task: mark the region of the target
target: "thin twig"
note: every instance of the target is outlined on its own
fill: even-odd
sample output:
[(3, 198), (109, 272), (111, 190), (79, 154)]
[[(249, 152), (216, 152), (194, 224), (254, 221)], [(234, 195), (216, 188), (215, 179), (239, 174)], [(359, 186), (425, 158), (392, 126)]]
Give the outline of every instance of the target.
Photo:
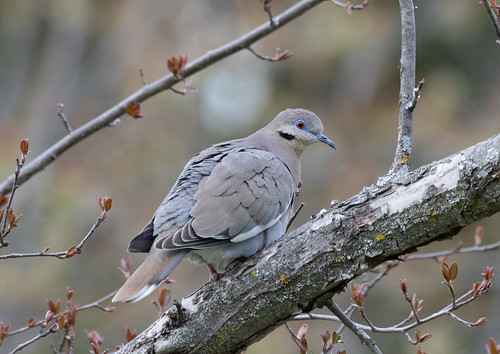
[(105, 216), (104, 218), (102, 215), (97, 218), (95, 223), (93, 225), (89, 231), (86, 235), (80, 242), (76, 247), (75, 251), (77, 252), (75, 253), (81, 254), (81, 251), (85, 243), (94, 232), (99, 225), (105, 220)]
[(52, 333), (57, 333), (50, 329), (49, 330), (45, 332), (41, 332), (36, 336), (20, 344), (9, 353), (12, 354), (13, 354), (19, 351), (33, 343), (42, 338)]
[(61, 119), (65, 127), (68, 131), (70, 133), (74, 132), (70, 125), (68, 120), (64, 113), (64, 105), (63, 103), (59, 103), (57, 106), (58, 109), (57, 114)]
[(21, 170), (23, 166), (23, 162), (16, 158), (16, 169), (14, 174), (14, 178), (12, 186), (8, 203), (5, 209), (5, 213), (0, 230), (0, 248), (8, 246), (8, 242), (3, 239), (11, 230), (7, 230), (7, 221), (9, 213), (10, 212), (15, 191), (19, 188), (18, 181)]
[[(140, 103), (161, 92), (168, 89), (180, 81), (174, 74), (169, 74), (143, 87), (117, 104), (77, 129), (54, 144), (25, 166), (19, 177), (18, 184), (21, 185), (45, 168), (59, 156), (74, 145), (107, 126), (126, 112), (126, 106), (131, 102)], [(273, 18), (273, 26), (268, 22), (252, 30), (236, 39), (208, 52), (189, 63), (184, 67), (183, 74), (186, 78), (208, 67), (237, 52), (247, 48), (254, 43), (270, 34), (324, 1), (325, 0), (302, 0)], [(0, 193), (7, 196), (14, 181), (14, 176), (10, 175), (0, 186)]]
[(249, 47), (247, 47), (248, 50), (258, 58), (264, 60), (269, 61), (270, 59), (270, 57), (268, 56), (264, 56), (255, 51), (250, 45)]
[(303, 202), (301, 202), (289, 220), (286, 228), (286, 232), (288, 232), (289, 229), (293, 222), (297, 216), (298, 214), (304, 206), (306, 204)]
[[(110, 298), (116, 294), (118, 289), (107, 295), (91, 303), (81, 306), (77, 307), (76, 310), (78, 312), (88, 309), (92, 308), (96, 308), (106, 312), (108, 312), (115, 308), (106, 308), (100, 305), (100, 303)], [(9, 332), (8, 336), (10, 336), (24, 332), (30, 329), (38, 327), (45, 323), (45, 318), (37, 321), (33, 326), (29, 327), (26, 326)], [(56, 315), (52, 320), (53, 321), (57, 322), (60, 316), (65, 314), (67, 312), (63, 312)], [(41, 337), (34, 340), (34, 338), (30, 339), (30, 345), (34, 341), (39, 339), (51, 333), (47, 333)]]
[(500, 248), (500, 241), (494, 243), (482, 246), (476, 246), (464, 248), (457, 250), (447, 250), (430, 253), (416, 254), (412, 254), (406, 257), (406, 260), (438, 258), (443, 256), (447, 256), (457, 254), (473, 252), (483, 252), (487, 251), (496, 250)]
[(414, 99), (414, 89), (416, 66), (416, 32), (414, 10), (413, 0), (400, 0), (401, 26), (402, 40), (400, 66), (400, 83), (399, 106), (398, 141), (392, 168), (392, 171), (397, 172), (401, 170), (408, 173), (411, 158), (413, 111), (411, 104)]
[[(393, 269), (397, 264), (397, 262), (387, 262), (385, 267), (383, 271), (379, 272), (370, 282), (365, 283), (366, 285), (363, 291), (363, 295), (365, 298), (368, 293), (383, 277), (387, 275), (389, 271)], [(344, 312), (347, 317), (351, 318), (356, 308), (352, 303)], [(340, 320), (341, 323), (336, 332), (340, 334), (344, 329), (345, 328), (345, 324), (341, 321)]]
[(147, 85), (145, 77), (144, 72), (141, 68), (137, 69), (139, 70), (140, 78), (141, 76), (142, 85), (145, 86)]
[(272, 0), (262, 0), (263, 2), (264, 11), (267, 13), (268, 13), (270, 24), (272, 26), (274, 26), (272, 13), (271, 12), (271, 4)]
[[(12, 253), (4, 255), (0, 255), (0, 260), (14, 258), (20, 258), (41, 257), (55, 257), (59, 259), (63, 259), (68, 258), (67, 255), (68, 251), (54, 252), (50, 253), (46, 252), (47, 250), (46, 248), (43, 252), (23, 253)], [(88, 232), (75, 248), (75, 254), (81, 254), (83, 247), (85, 243), (94, 232), (99, 225), (106, 219), (101, 216), (99, 216), (96, 221)]]
[[(500, 38), (500, 26), (499, 21), (497, 16), (493, 10), (489, 2), (489, 0), (483, 0), (483, 3), (487, 12), (487, 13), (494, 28), (497, 36)], [(498, 43), (499, 43), (498, 39), (497, 42)]]
[(382, 354), (381, 350), (377, 346), (374, 340), (362, 329), (356, 324), (348, 317), (344, 313), (333, 300), (329, 299), (326, 303), (327, 308), (335, 314), (354, 334), (358, 336), (362, 343), (367, 345), (368, 347), (373, 353)]

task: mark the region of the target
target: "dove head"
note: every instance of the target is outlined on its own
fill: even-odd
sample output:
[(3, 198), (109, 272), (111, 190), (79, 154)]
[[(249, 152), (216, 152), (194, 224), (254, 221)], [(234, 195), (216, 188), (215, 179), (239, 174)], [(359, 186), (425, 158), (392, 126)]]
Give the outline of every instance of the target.
[(336, 147), (333, 141), (323, 135), (323, 125), (319, 117), (312, 112), (304, 109), (288, 109), (281, 112), (265, 127), (266, 133), (272, 135), (276, 144), (289, 149), (291, 148), (299, 157), (307, 146), (317, 142), (321, 142), (326, 144), (335, 149)]

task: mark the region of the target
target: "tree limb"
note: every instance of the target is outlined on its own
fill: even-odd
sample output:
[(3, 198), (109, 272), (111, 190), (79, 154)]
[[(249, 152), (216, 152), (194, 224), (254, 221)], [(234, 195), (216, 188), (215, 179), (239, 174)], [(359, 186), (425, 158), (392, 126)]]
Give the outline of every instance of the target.
[[(151, 83), (146, 85), (103, 113), (77, 129), (71, 131), (64, 137), (50, 147), (25, 166), (18, 177), (18, 185), (21, 185), (50, 164), (60, 155), (74, 145), (100, 130), (108, 126), (117, 118), (125, 114), (127, 103), (140, 103), (171, 87), (181, 80), (173, 74), (169, 74)], [(304, 13), (325, 0), (303, 0), (289, 8), (278, 16), (273, 17), (273, 25), (268, 22), (260, 26), (231, 42), (209, 51), (185, 66), (182, 71), (184, 79), (225, 58), (251, 45)], [(14, 179), (14, 175), (10, 175), (0, 186), (0, 193), (6, 195), (10, 194)]]
[(337, 205), (326, 213), (295, 230), (217, 280), (206, 285), (182, 300), (183, 313), (180, 317), (177, 308), (172, 308), (161, 318), (121, 349), (119, 353), (186, 353), (237, 352), (262, 338), (274, 329), (300, 312), (310, 312), (313, 308), (321, 307), (335, 294), (343, 290), (346, 284), (355, 277), (384, 262), (414, 251), (419, 247), (434, 241), (454, 236), (466, 225), (500, 211), (500, 134), (444, 159), (419, 168), (397, 180), (380, 180), (353, 197)]

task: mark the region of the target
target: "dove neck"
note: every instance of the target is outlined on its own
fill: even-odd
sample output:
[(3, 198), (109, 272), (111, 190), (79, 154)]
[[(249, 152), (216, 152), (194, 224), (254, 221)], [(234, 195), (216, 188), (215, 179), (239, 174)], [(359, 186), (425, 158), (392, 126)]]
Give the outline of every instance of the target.
[(287, 140), (278, 135), (278, 134), (270, 136), (261, 130), (251, 135), (247, 138), (256, 148), (268, 151), (276, 155), (281, 159), (291, 172), (295, 184), (298, 185), (301, 175), (301, 169), (300, 158), (303, 148), (298, 141)]

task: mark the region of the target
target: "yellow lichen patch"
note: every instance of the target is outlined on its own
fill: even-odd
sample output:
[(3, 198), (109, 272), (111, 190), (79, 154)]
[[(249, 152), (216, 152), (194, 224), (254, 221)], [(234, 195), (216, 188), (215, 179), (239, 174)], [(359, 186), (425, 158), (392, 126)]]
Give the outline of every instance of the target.
[(403, 163), (403, 164), (407, 162), (408, 162), (408, 157), (405, 153), (402, 157), (401, 163)]
[(251, 271), (252, 276), (253, 275), (256, 275), (258, 273), (257, 270), (256, 271), (255, 269)]
[(289, 280), (288, 282), (288, 278), (287, 280), (284, 276), (285, 275), (281, 275), (280, 277), (280, 281), (284, 283), (285, 285), (288, 284)]
[(385, 239), (385, 235), (381, 234), (377, 234), (379, 235), (376, 235), (376, 241), (381, 241)]

